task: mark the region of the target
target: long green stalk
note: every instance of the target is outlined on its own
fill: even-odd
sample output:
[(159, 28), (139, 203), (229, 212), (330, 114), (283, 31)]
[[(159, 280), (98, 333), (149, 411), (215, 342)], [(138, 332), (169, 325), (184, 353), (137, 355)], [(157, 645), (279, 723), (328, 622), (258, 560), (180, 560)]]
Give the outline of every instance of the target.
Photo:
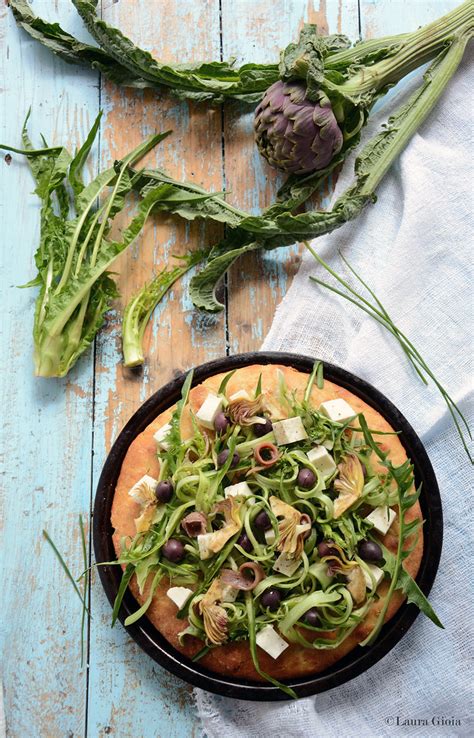
[(450, 395), (441, 384), (413, 344), (401, 330), (397, 327), (379, 299), (351, 266), (344, 260), (351, 271), (373, 298), (376, 304), (371, 304), (364, 296), (360, 294), (319, 256), (309, 243), (305, 242), (305, 246), (324, 269), (335, 278), (338, 283), (345, 288), (346, 292), (312, 275), (309, 279), (349, 301), (371, 317), (389, 332), (398, 342), (413, 367), (424, 384), (428, 384), (426, 375), (432, 380), (446, 404), (466, 453), (472, 464), (473, 460), (464, 433), (466, 432), (472, 441), (472, 434), (467, 421), (464, 415)]

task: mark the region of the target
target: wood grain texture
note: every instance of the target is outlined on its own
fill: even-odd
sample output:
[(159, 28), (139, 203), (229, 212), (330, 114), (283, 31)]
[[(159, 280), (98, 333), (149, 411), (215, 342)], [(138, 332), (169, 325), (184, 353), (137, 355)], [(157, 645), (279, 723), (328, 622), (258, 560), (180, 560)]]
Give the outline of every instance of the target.
[[(33, 255), (38, 236), (39, 207), (26, 163), (16, 154), (8, 165), (2, 153), (0, 160), (1, 263), (3, 312), (0, 328), (4, 361), (0, 381), (2, 408), (2, 558), (4, 575), (1, 625), (2, 667), (8, 735), (17, 738), (113, 735), (119, 738), (186, 738), (200, 733), (189, 688), (156, 665), (138, 649), (120, 626), (110, 630), (110, 609), (97, 577), (93, 580), (89, 670), (79, 668), (80, 605), (40, 532), (46, 527), (76, 573), (81, 571), (77, 521), (80, 513), (88, 515), (104, 457), (127, 419), (151, 393), (178, 371), (222, 354), (258, 348), (299, 261), (297, 246), (273, 254), (249, 256), (234, 267), (228, 279), (228, 310), (213, 319), (194, 313), (184, 285), (175, 287), (156, 312), (147, 333), (147, 362), (141, 374), (122, 369), (120, 351), (120, 314), (125, 301), (174, 254), (214, 242), (221, 236), (221, 228), (153, 219), (132, 249), (121, 258), (119, 284), (122, 294), (94, 348), (83, 357), (67, 380), (39, 380), (32, 377), (32, 342), (33, 292), (15, 289), (33, 275)], [(230, 201), (254, 212), (271, 202), (279, 180), (258, 156), (252, 142), (252, 119), (231, 102), (223, 111), (174, 101), (168, 94), (125, 91), (101, 80), (96, 73), (64, 64), (18, 30), (5, 4), (0, 4), (0, 141), (18, 145), (22, 119), (32, 104), (31, 131), (72, 147), (82, 140), (100, 106), (105, 111), (91, 172), (122, 154), (151, 132), (172, 128), (175, 134), (148, 157), (174, 174), (216, 190), (231, 190)], [(236, 56), (238, 60), (272, 61), (306, 21), (318, 23), (323, 30), (341, 31), (352, 37), (373, 36), (411, 30), (451, 9), (458, 0), (272, 0), (102, 0), (101, 13), (140, 45), (173, 62)], [(68, 0), (33, 0), (35, 11), (85, 39), (86, 32)]]
[[(2, 418), (2, 484), (3, 500), (1, 640), (3, 653), (0, 659), (4, 690), (7, 734), (13, 738), (83, 735), (86, 706), (86, 671), (80, 669), (80, 604), (51, 550), (42, 538), (42, 529), (46, 527), (75, 572), (81, 571), (78, 517), (81, 512), (88, 518), (91, 467), (92, 355), (88, 354), (65, 380), (40, 380), (33, 377), (32, 341), (34, 291), (16, 289), (34, 275), (33, 255), (39, 231), (39, 201), (32, 191), (35, 187), (24, 158), (14, 154), (8, 165), (3, 151), (0, 157), (0, 211), (2, 299), (2, 370), (0, 374)], [(40, 131), (50, 140), (73, 146), (84, 138), (98, 110), (97, 75), (62, 63), (20, 31), (4, 3), (0, 4), (0, 105), (1, 141), (19, 146), (22, 123), (31, 104), (30, 130), (33, 139), (40, 144)], [(81, 29), (74, 9), (65, 8), (61, 15), (70, 30)], [(51, 17), (54, 7), (43, 8)]]
[[(144, 400), (177, 372), (225, 353), (224, 319), (207, 319), (193, 311), (187, 293), (188, 279), (174, 286), (171, 293), (156, 310), (146, 338), (148, 360), (143, 370), (133, 371), (122, 368), (120, 350), (120, 319), (122, 310), (132, 293), (167, 263), (171, 255), (202, 247), (219, 239), (222, 229), (195, 222), (189, 225), (179, 219), (151, 219), (137, 243), (120, 258), (118, 284), (122, 295), (97, 343), (95, 393), (95, 424), (94, 488), (106, 455), (122, 426)], [(131, 641), (121, 627), (110, 630), (110, 608), (98, 581), (93, 589), (91, 636), (94, 647), (91, 651), (89, 692), (96, 697), (89, 701), (89, 730), (91, 735), (104, 735), (109, 728), (117, 735), (155, 736), (159, 726), (168, 726), (166, 733), (173, 737), (189, 735), (189, 725), (194, 723), (190, 687), (160, 668)], [(101, 104), (106, 114), (101, 147), (101, 161), (104, 166), (156, 130), (172, 129), (174, 134), (149, 155), (148, 162), (165, 168), (177, 178), (193, 180), (211, 190), (222, 191), (221, 110), (176, 101), (170, 95), (147, 91), (140, 95), (104, 82), (101, 87)], [(220, 58), (219, 1), (191, 3), (173, 0), (165, 3), (103, 2), (102, 17), (161, 59), (173, 62)], [(129, 700), (130, 684), (136, 686), (141, 699)], [(119, 228), (127, 221), (126, 215), (117, 219)]]

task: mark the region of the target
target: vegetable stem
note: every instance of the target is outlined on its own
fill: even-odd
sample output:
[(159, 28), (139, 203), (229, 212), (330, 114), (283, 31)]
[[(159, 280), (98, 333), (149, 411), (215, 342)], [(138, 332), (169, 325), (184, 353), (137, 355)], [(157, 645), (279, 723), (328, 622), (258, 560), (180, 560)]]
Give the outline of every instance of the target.
[(455, 8), (444, 16), (425, 26), (412, 34), (407, 35), (397, 52), (378, 62), (357, 72), (340, 86), (340, 90), (347, 94), (355, 94), (359, 96), (393, 85), (410, 72), (437, 56), (443, 49), (455, 36), (464, 35), (465, 30), (472, 29), (473, 23), (473, 7), (472, 0), (466, 0), (461, 5)]

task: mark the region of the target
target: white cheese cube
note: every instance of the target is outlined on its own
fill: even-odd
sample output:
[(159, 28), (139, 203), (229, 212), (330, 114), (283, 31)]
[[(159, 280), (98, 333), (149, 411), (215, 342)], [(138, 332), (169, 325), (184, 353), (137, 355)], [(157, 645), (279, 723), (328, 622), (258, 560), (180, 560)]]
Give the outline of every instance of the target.
[(151, 500), (154, 496), (155, 489), (157, 485), (158, 481), (149, 475), (145, 475), (139, 480), (138, 480), (128, 492), (129, 496), (133, 498), (135, 502), (144, 505)]
[(240, 390), (236, 392), (229, 396), (229, 401), (232, 402), (239, 400), (249, 400), (251, 399), (247, 391), (245, 390)]
[(214, 422), (217, 415), (222, 411), (223, 405), (223, 399), (210, 393), (208, 395), (196, 414), (196, 418), (203, 427), (210, 429), (214, 429)]
[(159, 450), (168, 450), (170, 446), (166, 439), (171, 429), (171, 424), (165, 424), (159, 429), (155, 433), (153, 437), (156, 443)]
[(271, 529), (265, 531), (264, 535), (266, 542), (266, 543), (270, 545), (274, 543), (276, 539), (275, 531), (274, 531), (272, 527)]
[(252, 491), (246, 481), (232, 485), (230, 485), (224, 488), (224, 493), (226, 498), (231, 497), (247, 497), (252, 495)]
[(339, 398), (321, 403), (319, 409), (320, 412), (325, 415), (331, 420), (337, 422), (344, 422), (357, 414), (349, 404), (343, 398)]
[(274, 629), (272, 625), (266, 625), (256, 636), (256, 644), (272, 657), (273, 659), (277, 659), (281, 654), (289, 645), (286, 641), (282, 639)]
[(367, 564), (370, 571), (375, 580), (375, 584), (373, 587), (372, 581), (364, 567), (362, 569), (366, 583), (366, 588), (372, 590), (372, 588), (376, 589), (384, 577), (384, 573), (382, 569), (372, 564)]
[(172, 600), (180, 610), (185, 603), (194, 592), (188, 588), (180, 586), (175, 586), (177, 587), (172, 587), (167, 590), (167, 594), (168, 598)]
[(289, 558), (286, 553), (282, 552), (275, 562), (273, 566), (273, 570), (282, 574), (286, 576), (292, 576), (299, 567), (301, 563), (301, 559)]
[(308, 460), (324, 477), (328, 477), (333, 474), (337, 467), (332, 457), (324, 446), (316, 446), (307, 453)]
[(302, 419), (298, 416), (290, 418), (273, 423), (273, 430), (277, 445), (282, 445), (289, 444), (304, 440), (308, 438), (306, 430), (303, 424)]
[(209, 550), (209, 544), (212, 539), (211, 537), (215, 534), (211, 532), (212, 533), (208, 533), (202, 534), (197, 536), (197, 541), (201, 560), (209, 558), (213, 555), (213, 552)]
[(385, 535), (395, 519), (397, 515), (389, 506), (382, 506), (374, 509), (365, 519), (373, 524), (374, 528), (383, 535)]
[(236, 588), (231, 585), (223, 585), (222, 590), (222, 594), (221, 601), (226, 602), (234, 602), (238, 595), (240, 590)]

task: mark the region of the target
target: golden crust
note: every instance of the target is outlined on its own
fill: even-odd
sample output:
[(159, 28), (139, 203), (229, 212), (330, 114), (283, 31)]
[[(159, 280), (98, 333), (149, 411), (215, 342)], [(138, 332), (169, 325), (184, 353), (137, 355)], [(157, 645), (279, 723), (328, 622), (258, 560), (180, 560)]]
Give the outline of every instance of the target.
[[(122, 466), (113, 503), (111, 519), (114, 530), (114, 546), (118, 554), (122, 536), (133, 536), (135, 532), (134, 518), (140, 514), (140, 506), (129, 497), (128, 491), (143, 474), (158, 475), (159, 469), (153, 435), (170, 417), (174, 408), (170, 408), (155, 419), (130, 445)], [(277, 679), (287, 679), (306, 676), (323, 671), (348, 653), (369, 634), (382, 606), (389, 583), (383, 582), (378, 589), (380, 599), (372, 604), (365, 619), (341, 645), (332, 650), (315, 650), (291, 644), (276, 661), (259, 648), (259, 660), (262, 669)], [(170, 584), (162, 582), (147, 613), (148, 619), (177, 650), (190, 658), (202, 648), (202, 641), (186, 636), (184, 647), (179, 644), (178, 635), (187, 625), (187, 621), (176, 619), (177, 606), (165, 595)], [(252, 393), (261, 373), (263, 390), (270, 396), (274, 405), (279, 406), (274, 396), (278, 369), (283, 372), (288, 387), (301, 395), (306, 385), (308, 376), (289, 367), (272, 365), (252, 365), (238, 370), (229, 381), (228, 394), (243, 388)], [(247, 641), (217, 647), (199, 661), (202, 665), (215, 672), (230, 676), (261, 681), (254, 668)], [(393, 430), (379, 413), (351, 392), (325, 379), (323, 389), (313, 388), (312, 401), (316, 408), (323, 401), (340, 397), (346, 399), (356, 412), (363, 412), (370, 428), (382, 431)], [(190, 405), (195, 412), (199, 408), (209, 391), (217, 391), (224, 374), (211, 377), (190, 391)], [(423, 535), (420, 530), (416, 544), (403, 564), (411, 576), (415, 577), (420, 566), (423, 550)], [(398, 436), (384, 436), (383, 442), (394, 464), (401, 464), (407, 458)], [(395, 592), (390, 603), (385, 620), (391, 619), (403, 602), (404, 597), (400, 592)], [(397, 546), (396, 531), (391, 529), (382, 541), (390, 550), (395, 551)], [(188, 408), (183, 413), (181, 432), (187, 438), (192, 432)], [(415, 503), (406, 513), (406, 521), (423, 518), (419, 503)], [(135, 579), (130, 584), (134, 596), (140, 604), (146, 599), (147, 590), (140, 597)], [(397, 520), (391, 528), (396, 528)]]

